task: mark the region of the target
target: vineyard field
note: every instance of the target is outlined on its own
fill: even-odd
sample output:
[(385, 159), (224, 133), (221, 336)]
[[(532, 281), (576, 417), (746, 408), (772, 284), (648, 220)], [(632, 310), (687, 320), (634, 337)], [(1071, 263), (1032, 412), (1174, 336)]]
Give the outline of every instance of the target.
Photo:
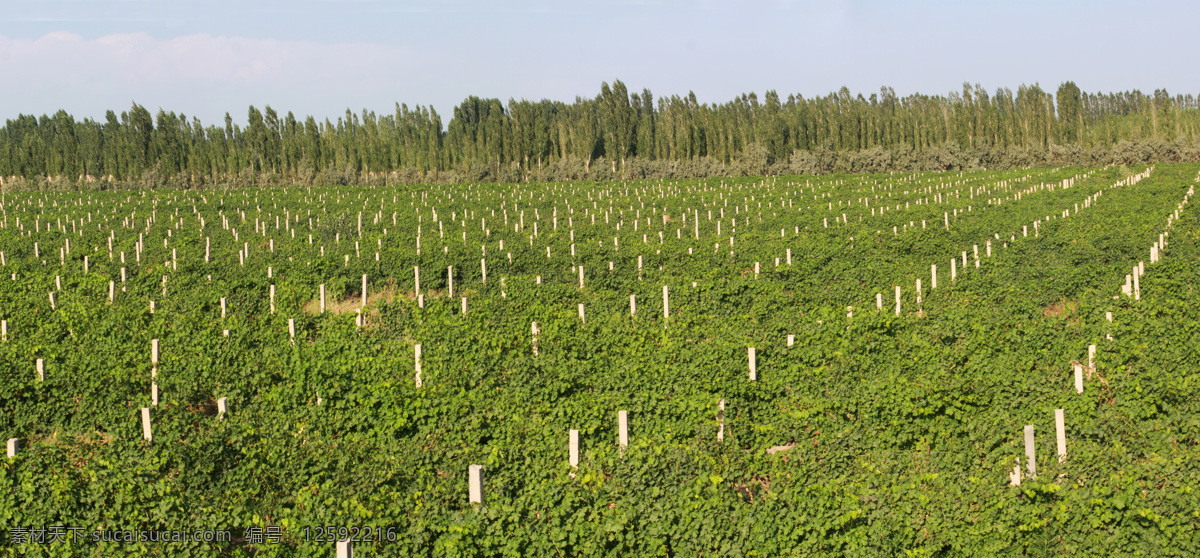
[[(1193, 200), (1200, 164), (655, 181), (5, 193), (0, 203), (0, 434), (10, 452), (0, 463), (0, 556), (335, 556), (344, 538), (357, 556), (1193, 556), (1200, 553), (1200, 225)], [(227, 541), (93, 541), (98, 532), (227, 531)]]

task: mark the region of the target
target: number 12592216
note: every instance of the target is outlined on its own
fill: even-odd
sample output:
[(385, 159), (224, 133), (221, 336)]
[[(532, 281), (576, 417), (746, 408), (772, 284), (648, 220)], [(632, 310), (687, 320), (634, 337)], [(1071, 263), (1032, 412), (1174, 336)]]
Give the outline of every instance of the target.
[(328, 543), (348, 540), (352, 542), (393, 542), (397, 540), (396, 527), (360, 527), (356, 526), (344, 527), (304, 527), (303, 532), (303, 538), (304, 542), (321, 543)]

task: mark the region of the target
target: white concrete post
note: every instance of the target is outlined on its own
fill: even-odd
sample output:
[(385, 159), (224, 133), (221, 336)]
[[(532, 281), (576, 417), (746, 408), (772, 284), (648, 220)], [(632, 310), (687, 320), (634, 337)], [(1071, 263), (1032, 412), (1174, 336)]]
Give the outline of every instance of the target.
[(1064, 461), (1066, 457), (1065, 417), (1063, 409), (1055, 409), (1056, 436), (1056, 441), (1058, 458), (1060, 462)]
[(750, 346), (748, 349), (749, 373), (749, 381), (756, 381), (757, 377), (756, 348)]
[(227, 397), (222, 397), (217, 399), (218, 415), (218, 419), (222, 421), (224, 420), (224, 415), (228, 412)]
[(531, 333), (533, 349), (533, 353), (536, 358), (539, 354), (539, 350), (537, 337), (540, 332), (538, 328), (537, 321), (531, 323)]
[(664, 319), (668, 319), (670, 315), (669, 310), (669, 290), (668, 286), (664, 285), (663, 288), (663, 311)]
[(579, 462), (579, 431), (573, 429), (569, 431), (569, 463), (572, 468), (578, 468)]
[(724, 423), (725, 400), (721, 399), (718, 403), (718, 416), (717, 414), (718, 424), (719, 428), (717, 437), (719, 442), (723, 441), (725, 428)]
[(483, 465), (469, 465), (469, 503), (483, 504), (482, 489), (482, 477)]
[(423, 384), (422, 379), (422, 361), (421, 356), (422, 348), (421, 344), (415, 344), (415, 385), (417, 388), (421, 388)]
[(143, 438), (148, 442), (152, 442), (152, 431), (150, 413), (150, 408), (145, 408), (141, 408), (141, 420), (142, 424)]
[(1025, 453), (1027, 460), (1027, 470), (1029, 478), (1036, 478), (1036, 463), (1035, 450), (1034, 425), (1026, 425), (1024, 428), (1024, 439)]
[(620, 410), (618, 413), (618, 431), (619, 445), (622, 449), (627, 448), (629, 444), (628, 427), (628, 412), (624, 410)]
[(152, 406), (157, 406), (159, 402), (159, 396), (157, 382), (152, 380), (151, 389), (152, 402)]
[(631, 293), (629, 303), (630, 301), (630, 312), (631, 316), (636, 316), (636, 295), (632, 294)]

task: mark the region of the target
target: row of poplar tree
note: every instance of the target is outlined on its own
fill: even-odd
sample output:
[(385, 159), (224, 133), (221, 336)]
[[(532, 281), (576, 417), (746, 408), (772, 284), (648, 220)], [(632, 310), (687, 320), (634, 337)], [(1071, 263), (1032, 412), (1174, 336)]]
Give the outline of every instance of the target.
[(631, 93), (620, 80), (603, 84), (596, 98), (576, 98), (574, 102), (483, 99), (471, 96), (455, 107), (448, 127), (432, 107), (397, 105), (393, 114), (347, 112), (335, 121), (278, 114), (274, 109), (249, 107), (247, 124), (241, 127), (227, 113), (223, 126), (201, 124), (200, 120), (160, 109), (155, 115), (137, 103), (119, 115), (109, 110), (104, 121), (77, 120), (62, 110), (52, 116), (21, 115), (0, 129), (0, 177), (124, 182), (148, 175), (175, 179), (185, 185), (213, 184), (251, 175), (280, 181), (320, 177), (322, 172), (336, 171), (341, 178), (402, 173), (410, 179), (429, 179), (447, 171), (476, 179), (527, 178), (538, 169), (569, 161), (588, 170), (599, 159), (612, 174), (648, 161), (674, 163), (705, 159), (715, 169), (751, 155), (774, 168), (798, 154), (961, 149), (980, 153), (1045, 151), (1057, 145), (1080, 149), (1106, 149), (1119, 143), (1151, 140), (1193, 145), (1200, 127), (1197, 99), (1190, 95), (1170, 96), (1166, 91), (1089, 94), (1067, 81), (1053, 95), (1036, 85), (988, 92), (977, 84), (943, 96), (912, 95), (900, 98), (888, 86), (866, 98), (845, 89), (820, 97), (745, 94), (723, 104), (699, 104), (694, 94), (655, 98), (649, 90)]

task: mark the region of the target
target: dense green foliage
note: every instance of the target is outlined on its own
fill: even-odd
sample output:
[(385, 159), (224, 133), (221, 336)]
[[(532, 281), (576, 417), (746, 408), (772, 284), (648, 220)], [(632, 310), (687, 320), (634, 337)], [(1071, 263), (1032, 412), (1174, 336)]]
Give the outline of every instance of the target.
[[(0, 466), (0, 555), (331, 556), (333, 542), (304, 542), (305, 528), (367, 526), (395, 535), (395, 541), (355, 544), (357, 556), (761, 556), (1194, 555), (1200, 551), (1200, 404), (1196, 401), (1200, 339), (1200, 223), (1192, 203), (1174, 221), (1164, 259), (1152, 265), (1147, 252), (1198, 177), (1196, 164), (1143, 168), (1063, 169), (689, 181), (507, 185), (351, 187), (7, 194), (0, 219), (0, 318), (8, 321), (8, 339), (0, 343), (0, 438), (20, 438), (21, 452)], [(32, 545), (13, 541), (17, 526), (77, 526), (86, 529), (229, 529), (236, 540), (226, 543)], [(1038, 476), (1013, 487), (1009, 480), (1027, 423), (1036, 428)], [(151, 406), (150, 339), (162, 340), (151, 445), (141, 439), (139, 408)], [(1096, 370), (1076, 394), (1071, 361), (1086, 361), (1089, 344), (1099, 345)], [(1146, 259), (1139, 301), (1119, 295), (1126, 272)], [(484, 465), (484, 505), (467, 503), (470, 464)], [(1054, 409), (1066, 410), (1067, 458), (1055, 460)], [(252, 528), (280, 527), (284, 542), (251, 544), (242, 537)], [(568, 463), (568, 431), (580, 430), (582, 456), (577, 470)], [(372, 295), (362, 327), (354, 321), (364, 273)], [(630, 447), (617, 447), (617, 413), (629, 411)], [(422, 344), (422, 388), (414, 386), (416, 343)], [(756, 347), (757, 381), (749, 382), (747, 348)], [(414, 299), (413, 266), (419, 266), (424, 308)], [(321, 315), (315, 300), (325, 284), (331, 310)], [(951, 281), (949, 259), (962, 257), (969, 262)], [(215, 400), (227, 397), (231, 412), (218, 420)], [(663, 318), (662, 286), (669, 287), (670, 318)], [(895, 316), (893, 286), (901, 286), (902, 312)], [(938, 289), (931, 289), (930, 264), (938, 265)], [(44, 358), (44, 382), (33, 368)]]
[(592, 98), (578, 98), (573, 102), (484, 99), (471, 96), (456, 107), (447, 128), (433, 108), (397, 104), (394, 114), (346, 113), (334, 122), (250, 107), (244, 128), (227, 115), (223, 127), (161, 109), (155, 114), (137, 104), (119, 115), (109, 110), (104, 121), (77, 120), (62, 110), (52, 116), (21, 115), (0, 129), (0, 176), (21, 188), (65, 187), (255, 185), (389, 184), (425, 182), (496, 182), (664, 178), (1010, 168), (1062, 165), (1143, 164), (1153, 162), (1200, 162), (1200, 108), (1192, 95), (1170, 95), (1165, 91), (1091, 94), (1066, 81), (1054, 96), (1036, 85), (988, 92), (978, 85), (944, 96), (915, 94), (901, 98), (889, 87), (867, 97), (842, 90), (813, 98), (767, 91), (761, 100), (753, 92), (724, 103), (701, 104), (693, 94), (655, 98), (649, 90), (631, 93), (619, 79)]

